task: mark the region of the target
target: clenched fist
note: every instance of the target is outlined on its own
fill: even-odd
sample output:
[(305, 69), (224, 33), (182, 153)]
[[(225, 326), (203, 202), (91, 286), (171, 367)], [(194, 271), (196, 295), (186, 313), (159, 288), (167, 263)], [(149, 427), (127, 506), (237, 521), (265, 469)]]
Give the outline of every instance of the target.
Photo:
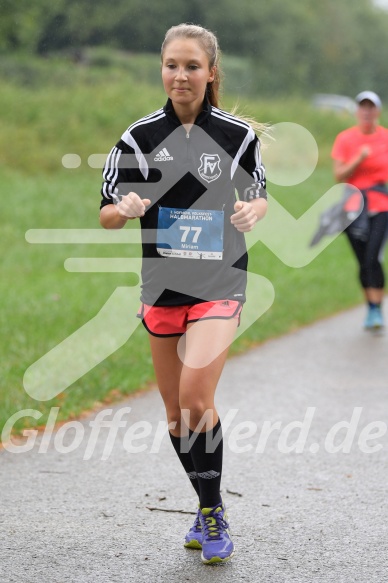
[(234, 206), (235, 213), (231, 217), (231, 222), (239, 232), (247, 232), (251, 231), (258, 220), (258, 217), (251, 203), (245, 201), (237, 200)]
[(135, 192), (131, 192), (125, 196), (123, 196), (120, 202), (116, 204), (116, 208), (121, 217), (132, 219), (144, 216), (146, 209), (151, 203), (151, 199), (141, 199)]

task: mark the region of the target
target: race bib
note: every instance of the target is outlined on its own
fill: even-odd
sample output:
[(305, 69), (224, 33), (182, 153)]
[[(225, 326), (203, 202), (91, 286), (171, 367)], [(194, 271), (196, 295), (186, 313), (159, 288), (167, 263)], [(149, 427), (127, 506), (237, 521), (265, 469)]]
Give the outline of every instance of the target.
[(164, 257), (179, 257), (193, 259), (222, 260), (223, 250), (224, 212), (213, 210), (179, 209), (164, 207), (160, 207), (158, 217), (157, 240), (157, 252)]

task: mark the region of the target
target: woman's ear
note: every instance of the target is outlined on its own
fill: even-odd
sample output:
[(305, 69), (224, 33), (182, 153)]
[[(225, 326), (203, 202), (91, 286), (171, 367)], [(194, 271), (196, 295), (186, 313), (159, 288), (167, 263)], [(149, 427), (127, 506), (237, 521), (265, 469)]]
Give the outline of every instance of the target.
[(210, 72), (209, 77), (207, 81), (208, 83), (213, 82), (215, 78), (217, 66), (213, 66), (210, 70)]

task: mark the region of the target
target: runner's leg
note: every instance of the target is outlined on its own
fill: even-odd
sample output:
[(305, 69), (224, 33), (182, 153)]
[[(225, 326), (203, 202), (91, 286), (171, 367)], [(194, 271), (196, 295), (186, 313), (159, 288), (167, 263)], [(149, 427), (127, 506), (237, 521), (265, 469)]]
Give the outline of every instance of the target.
[[(238, 323), (237, 319), (208, 319), (189, 324), (185, 337), (185, 355), (181, 375), (179, 393), (179, 400), (182, 416), (190, 431), (190, 450), (198, 481), (200, 494), (200, 507), (215, 507), (221, 501), (220, 488), (222, 473), (223, 442), (221, 424), (214, 403), (215, 391), (226, 360), (228, 348), (224, 348), (225, 344), (230, 345), (233, 339)], [(202, 362), (208, 362), (209, 351), (214, 357), (211, 362), (201, 367)]]
[(366, 294), (369, 301), (379, 305), (382, 302), (384, 293), (385, 277), (381, 260), (383, 247), (386, 240), (386, 234), (388, 223), (388, 213), (384, 212), (376, 215), (370, 218), (370, 235), (366, 245), (364, 259), (366, 276)]
[(169, 429), (169, 431), (171, 441), (181, 463), (184, 468), (191, 483), (199, 496), (199, 488), (193, 463), (187, 447), (188, 428), (181, 426), (181, 414), (179, 402), (179, 390), (181, 374), (183, 365), (177, 354), (177, 345), (179, 340), (179, 336), (167, 337), (157, 337), (149, 334), (150, 346), (157, 383), (166, 409), (167, 422), (175, 425)]

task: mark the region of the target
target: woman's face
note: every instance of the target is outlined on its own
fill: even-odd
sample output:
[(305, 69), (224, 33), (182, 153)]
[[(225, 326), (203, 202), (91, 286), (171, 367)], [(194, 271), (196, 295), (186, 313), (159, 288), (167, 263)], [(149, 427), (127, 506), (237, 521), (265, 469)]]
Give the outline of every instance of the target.
[(380, 111), (371, 101), (367, 100), (363, 100), (358, 106), (356, 114), (357, 120), (360, 127), (367, 130), (372, 128), (376, 125), (379, 115)]
[(206, 53), (198, 42), (193, 39), (176, 39), (168, 44), (164, 51), (162, 63), (162, 79), (165, 91), (172, 101), (174, 105), (178, 105), (181, 108), (187, 108), (191, 111), (196, 110), (200, 111), (204, 97), (207, 83), (214, 80), (215, 68), (209, 69), (209, 61)]

